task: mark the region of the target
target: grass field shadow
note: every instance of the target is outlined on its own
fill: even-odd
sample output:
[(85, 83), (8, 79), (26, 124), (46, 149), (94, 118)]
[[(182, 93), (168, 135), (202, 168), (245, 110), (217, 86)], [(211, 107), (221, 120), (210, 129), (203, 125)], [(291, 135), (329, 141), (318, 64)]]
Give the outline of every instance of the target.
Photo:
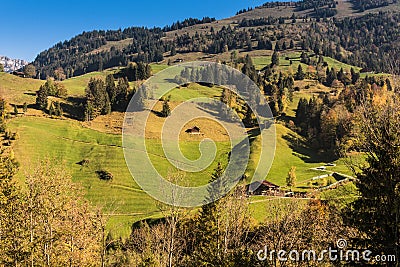
[(311, 148), (307, 142), (294, 134), (288, 134), (283, 136), (283, 139), (287, 141), (289, 145), (289, 147), (293, 150), (292, 154), (302, 159), (304, 162), (309, 163), (332, 162), (337, 160), (340, 158), (334, 152), (330, 151), (321, 151), (317, 152)]

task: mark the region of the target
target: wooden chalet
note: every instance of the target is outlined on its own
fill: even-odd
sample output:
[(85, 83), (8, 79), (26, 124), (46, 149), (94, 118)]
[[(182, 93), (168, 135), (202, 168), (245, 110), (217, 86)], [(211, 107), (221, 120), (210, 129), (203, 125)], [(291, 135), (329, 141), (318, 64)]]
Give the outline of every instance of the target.
[(185, 131), (186, 133), (193, 134), (200, 134), (200, 128), (196, 126), (192, 127), (194, 128), (190, 128)]
[(281, 193), (280, 188), (280, 186), (274, 184), (268, 181), (264, 181), (266, 180), (262, 181), (257, 181), (247, 185), (246, 187), (246, 191), (248, 195), (278, 195)]

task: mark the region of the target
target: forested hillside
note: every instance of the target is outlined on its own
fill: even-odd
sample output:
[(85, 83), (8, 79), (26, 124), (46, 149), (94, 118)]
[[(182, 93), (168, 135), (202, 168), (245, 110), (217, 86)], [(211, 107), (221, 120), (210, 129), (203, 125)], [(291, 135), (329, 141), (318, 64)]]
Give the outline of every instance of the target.
[(394, 4), (398, 2), (397, 0), (351, 0), (351, 1), (355, 6), (355, 8), (361, 12), (367, 10), (381, 7), (391, 5), (389, 4)]
[[(236, 49), (248, 51), (262, 49), (281, 51), (297, 47), (314, 52), (319, 55), (329, 56), (344, 62), (378, 72), (389, 71), (388, 59), (396, 60), (399, 53), (392, 53), (400, 48), (396, 41), (399, 36), (398, 29), (400, 21), (400, 15), (391, 11), (361, 15), (357, 15), (359, 10), (391, 5), (396, 6), (398, 1), (353, 1), (354, 15), (348, 18), (335, 17), (338, 13), (336, 1), (305, 0), (297, 3), (269, 3), (251, 10), (240, 11), (238, 16), (219, 22), (212, 18), (194, 19), (190, 18), (163, 28), (130, 27), (125, 29), (84, 32), (68, 41), (61, 42), (37, 56), (33, 63), (37, 70), (37, 77), (44, 79), (55, 76), (55, 72), (63, 72), (67, 78), (118, 66), (125, 66), (130, 62), (160, 62), (174, 56), (178, 53), (197, 52), (216, 54)], [(283, 10), (293, 10), (285, 15), (276, 16), (276, 9)]]

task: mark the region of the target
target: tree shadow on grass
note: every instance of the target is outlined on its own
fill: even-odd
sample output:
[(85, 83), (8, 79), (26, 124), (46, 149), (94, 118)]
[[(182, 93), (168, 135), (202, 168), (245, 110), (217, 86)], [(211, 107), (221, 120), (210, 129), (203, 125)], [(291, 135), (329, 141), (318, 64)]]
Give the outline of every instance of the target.
[(150, 111), (155, 114), (157, 116), (162, 118), (166, 118), (165, 117), (162, 113), (163, 112), (152, 110)]
[(68, 97), (66, 102), (61, 102), (60, 104), (63, 111), (63, 114), (65, 117), (77, 120), (83, 120), (84, 118), (84, 112), (85, 98), (81, 97)]
[(289, 133), (282, 138), (288, 142), (289, 146), (292, 150), (292, 154), (302, 159), (304, 162), (309, 163), (332, 162), (338, 160), (339, 158), (335, 152), (329, 151), (316, 151), (315, 149), (311, 148), (309, 144), (305, 141), (294, 134)]

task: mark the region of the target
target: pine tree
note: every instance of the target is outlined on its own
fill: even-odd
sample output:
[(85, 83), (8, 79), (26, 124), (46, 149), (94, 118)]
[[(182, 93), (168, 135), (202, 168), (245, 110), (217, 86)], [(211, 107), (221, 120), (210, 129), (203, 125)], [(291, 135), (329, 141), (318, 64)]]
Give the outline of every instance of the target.
[(114, 110), (117, 110), (119, 108), (124, 108), (124, 105), (127, 99), (128, 92), (129, 88), (129, 83), (127, 78), (120, 78), (119, 77), (118, 82), (116, 89), (116, 95), (114, 103), (112, 103), (112, 106)]
[(328, 86), (332, 86), (333, 82), (337, 79), (337, 75), (336, 71), (332, 66), (332, 68), (330, 71), (328, 67), (327, 69), (327, 73), (326, 84)]
[(14, 115), (17, 116), (18, 116), (18, 112), (19, 114), (18, 109), (17, 105), (14, 105)]
[(352, 67), (350, 71), (351, 75), (351, 82), (352, 84), (356, 84), (360, 77), (360, 74), (356, 72), (355, 71), (353, 67)]
[(106, 90), (109, 97), (110, 102), (112, 106), (114, 106), (116, 102), (117, 92), (115, 84), (115, 80), (113, 75), (111, 74), (110, 74), (106, 76)]
[(42, 110), (46, 110), (48, 105), (48, 99), (49, 91), (47, 86), (42, 85), (38, 91), (37, 92), (36, 103), (38, 107)]
[(5, 99), (0, 96), (0, 117), (4, 119), (4, 118), (6, 114), (6, 103)]
[[(246, 56), (244, 60), (244, 64), (242, 68), (242, 73), (246, 75), (253, 81), (257, 81), (257, 73), (255, 67), (251, 58), (250, 55), (246, 55)], [(214, 76), (216, 76), (215, 74)]]
[(308, 122), (307, 120), (309, 111), (307, 99), (303, 98), (302, 97), (299, 101), (296, 111), (296, 115), (295, 120), (296, 126), (300, 128), (300, 131), (302, 135), (306, 135), (304, 134), (307, 132), (307, 128)]
[(274, 51), (274, 52), (271, 59), (271, 67), (278, 66), (279, 66), (279, 56), (278, 52)]
[(298, 69), (295, 75), (295, 79), (298, 80), (304, 80), (305, 76), (305, 72), (304, 74), (302, 66), (303, 65), (299, 64)]
[(286, 42), (283, 42), (282, 45), (282, 50), (287, 50), (287, 47)]
[(248, 106), (247, 105), (245, 116), (243, 120), (244, 125), (247, 127), (253, 127), (254, 125), (253, 113), (250, 107)]
[(318, 64), (324, 64), (324, 58), (321, 54), (318, 59)]
[(392, 84), (391, 86), (391, 82), (389, 78), (388, 77), (385, 81), (386, 86), (387, 84), (387, 89), (388, 91), (392, 91), (393, 89)]
[(89, 100), (88, 100), (85, 105), (84, 112), (84, 120), (87, 121), (92, 121), (90, 120), (94, 119), (94, 110), (92, 102)]
[(55, 109), (54, 113), (55, 111), (55, 116), (61, 117), (62, 115), (63, 117), (63, 111), (61, 105), (61, 104), (58, 100), (56, 103)]
[(360, 171), (356, 173), (357, 183), (356, 183), (360, 197), (353, 202), (348, 209), (345, 218), (351, 224), (359, 229), (362, 234), (357, 241), (366, 248), (373, 248), (377, 254), (383, 253), (387, 255), (395, 255), (397, 260), (400, 256), (400, 246), (399, 242), (400, 230), (400, 193), (399, 189), (400, 179), (400, 120), (398, 115), (400, 111), (400, 101), (398, 96), (395, 95), (388, 98), (387, 102), (377, 106), (366, 103), (361, 107), (357, 122), (357, 128), (361, 129), (357, 132), (356, 146), (359, 151), (364, 151), (366, 158), (366, 163), (361, 166), (353, 166), (357, 169), (360, 168)]
[(168, 99), (164, 99), (161, 113), (163, 117), (167, 117), (170, 116), (171, 112), (169, 104), (169, 100)]
[(293, 40), (290, 41), (290, 46), (289, 47), (290, 49), (294, 49), (295, 45)]
[(49, 111), (49, 115), (52, 116), (55, 114), (55, 111), (53, 103), (51, 101)]
[(108, 94), (106, 90), (105, 84), (103, 80), (99, 78), (91, 78), (85, 91), (86, 95), (85, 118), (86, 119), (90, 118), (90, 120), (96, 117), (101, 114), (109, 114), (111, 111), (111, 106)]
[(221, 207), (218, 205), (219, 201), (217, 200), (224, 191), (224, 184), (221, 177), (222, 177), (224, 171), (221, 164), (219, 162), (211, 177), (210, 182), (211, 183), (218, 181), (214, 186), (209, 186), (209, 198), (210, 203), (205, 205), (202, 207), (198, 218), (196, 222), (196, 226), (198, 235), (196, 240), (197, 245), (194, 254), (195, 261), (202, 265), (221, 266), (220, 264), (223, 252), (221, 251), (222, 243), (220, 230), (220, 219)]
[(171, 49), (171, 53), (170, 54), (171, 56), (175, 56), (177, 53), (175, 45), (173, 45)]

